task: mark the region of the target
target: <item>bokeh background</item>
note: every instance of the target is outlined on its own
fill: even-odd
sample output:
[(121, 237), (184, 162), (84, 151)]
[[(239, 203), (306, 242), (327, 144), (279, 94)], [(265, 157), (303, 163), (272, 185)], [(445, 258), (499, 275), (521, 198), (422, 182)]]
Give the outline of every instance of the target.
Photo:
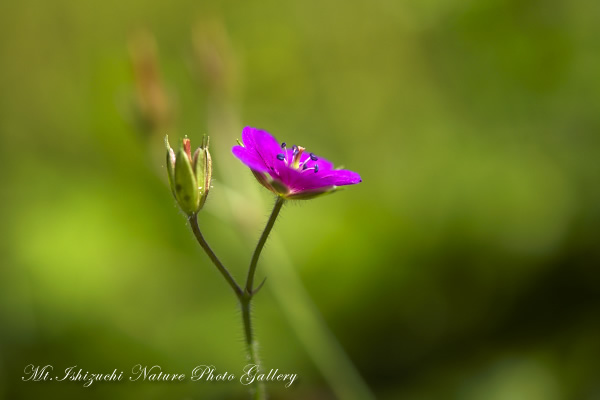
[(248, 399), (246, 388), (237, 383), (99, 383), (84, 389), (81, 383), (21, 382), (25, 365), (53, 365), (57, 374), (73, 364), (90, 372), (129, 371), (134, 364), (160, 365), (165, 372), (189, 373), (194, 366), (208, 363), (237, 375), (245, 363), (239, 311), (234, 297), (195, 242), (165, 183), (163, 136), (168, 133), (173, 144), (186, 133), (197, 145), (204, 133), (210, 134), (215, 173), (212, 192), (199, 220), (206, 237), (240, 281), (273, 199), (229, 152), (246, 124), (268, 130), (280, 140), (301, 145), (363, 175), (363, 183), (331, 196), (285, 206), (259, 267), (258, 277), (270, 277), (255, 303), (256, 329), (265, 366), (301, 375), (290, 390), (279, 384), (267, 385), (273, 399), (406, 399), (515, 400), (600, 399), (600, 46), (600, 3), (559, 0), (295, 1), (30, 1), (0, 3), (0, 222), (0, 399), (116, 399)]

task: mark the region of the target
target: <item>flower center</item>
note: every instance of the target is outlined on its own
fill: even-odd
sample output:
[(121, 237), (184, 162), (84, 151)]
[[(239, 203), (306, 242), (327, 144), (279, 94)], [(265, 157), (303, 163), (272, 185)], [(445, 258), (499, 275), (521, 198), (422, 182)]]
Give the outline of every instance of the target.
[(303, 153), (305, 149), (304, 147), (294, 145), (293, 148), (293, 154), (292, 167), (296, 169), (299, 169), (300, 165), (300, 160)]
[(304, 147), (293, 145), (292, 149), (291, 160), (288, 160), (287, 153), (286, 143), (284, 142), (280, 145), (284, 152), (277, 154), (277, 159), (285, 163), (285, 165), (289, 167), (303, 172), (312, 170), (316, 174), (319, 170), (319, 166), (315, 163), (313, 167), (308, 168), (307, 164), (309, 160), (310, 161), (317, 161), (318, 159), (313, 153), (309, 153), (309, 157), (304, 160), (304, 162), (301, 162), (302, 155), (306, 149)]

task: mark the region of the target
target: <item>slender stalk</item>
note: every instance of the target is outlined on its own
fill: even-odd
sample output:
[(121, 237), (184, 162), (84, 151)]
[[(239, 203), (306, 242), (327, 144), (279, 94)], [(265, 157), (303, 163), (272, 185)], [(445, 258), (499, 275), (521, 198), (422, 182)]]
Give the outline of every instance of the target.
[[(260, 360), (258, 355), (257, 344), (254, 338), (252, 326), (251, 313), (251, 302), (253, 297), (257, 290), (253, 289), (254, 276), (256, 271), (258, 260), (268, 237), (272, 229), (284, 202), (284, 198), (277, 197), (273, 210), (265, 227), (254, 252), (249, 268), (247, 278), (245, 289), (242, 297), (240, 297), (240, 302), (242, 310), (242, 316), (249, 363), (260, 369)], [(253, 399), (258, 400), (265, 399), (265, 390), (263, 382), (255, 381)]]
[(285, 200), (282, 197), (278, 196), (271, 214), (254, 252), (249, 268), (246, 282), (245, 291), (251, 297), (253, 294), (253, 289), (254, 277), (257, 267), (257, 263), (263, 248)]
[[(226, 268), (221, 262), (205, 240), (199, 228), (196, 214), (189, 217), (189, 222), (193, 232), (198, 242), (230, 286), (233, 290), (239, 300), (242, 312), (242, 318), (249, 365), (254, 366), (260, 371), (260, 362), (257, 349), (257, 343), (254, 338), (252, 326), (251, 313), (251, 302), (256, 291), (253, 290), (253, 282), (258, 260), (261, 252), (278, 215), (282, 207), (284, 200), (278, 197), (270, 217), (254, 252), (249, 269), (245, 291), (241, 288)], [(262, 400), (266, 399), (266, 394), (263, 382), (254, 381), (252, 397), (255, 400)]]
[(189, 217), (189, 222), (192, 230), (198, 242), (230, 286), (235, 293), (238, 298), (241, 302), (243, 295), (243, 291), (227, 269), (221, 262), (216, 255), (212, 250), (204, 238), (199, 228), (196, 214)]
[[(246, 297), (245, 299), (241, 300), (242, 316), (243, 321), (248, 361), (250, 366), (256, 366), (258, 372), (261, 366), (260, 360), (258, 354), (258, 345), (253, 336), (252, 324), (250, 312), (251, 312), (251, 297)], [(253, 385), (254, 387), (252, 394), (252, 398), (255, 400), (262, 400), (266, 399), (266, 394), (263, 382), (255, 380)]]

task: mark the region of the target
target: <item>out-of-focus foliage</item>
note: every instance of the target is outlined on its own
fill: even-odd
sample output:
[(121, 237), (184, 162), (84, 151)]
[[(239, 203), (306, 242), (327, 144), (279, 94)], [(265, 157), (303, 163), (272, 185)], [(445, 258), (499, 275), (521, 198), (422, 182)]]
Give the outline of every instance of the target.
[[(332, 196), (286, 206), (276, 228), (315, 305), (378, 399), (594, 399), (600, 397), (600, 245), (600, 3), (532, 0), (446, 1), (254, 1), (242, 2), (152, 1), (53, 1), (0, 2), (0, 158), (3, 180), (0, 190), (0, 398), (121, 399), (246, 398), (246, 388), (238, 384), (195, 383), (161, 384), (99, 384), (85, 390), (80, 383), (34, 383), (21, 381), (26, 364), (53, 364), (58, 371), (75, 364), (89, 371), (129, 370), (135, 364), (161, 365), (165, 371), (189, 373), (196, 364), (213, 364), (222, 371), (238, 371), (243, 360), (242, 335), (234, 297), (194, 241), (167, 188), (162, 136), (212, 137), (214, 184), (200, 219), (205, 236), (240, 280), (272, 201), (265, 190), (250, 195), (240, 181), (257, 186), (248, 170), (228, 153), (245, 124), (267, 129), (281, 140), (302, 145), (362, 174), (363, 183)], [(298, 373), (302, 379), (295, 389), (267, 386), (275, 399), (333, 399), (332, 391), (286, 320), (268, 282), (256, 300), (256, 326), (265, 366)], [(236, 203), (234, 215), (224, 206)]]

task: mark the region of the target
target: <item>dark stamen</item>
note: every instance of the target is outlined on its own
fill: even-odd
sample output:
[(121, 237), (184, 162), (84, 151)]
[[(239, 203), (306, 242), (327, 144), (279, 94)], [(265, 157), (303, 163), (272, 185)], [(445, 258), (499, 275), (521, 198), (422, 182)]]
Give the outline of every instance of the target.
[(315, 164), (314, 168), (314, 172), (317, 173), (319, 169), (319, 168), (317, 164)]
[(282, 142), (281, 147), (282, 149), (286, 148), (286, 142)]
[(276, 155), (278, 156), (276, 156), (278, 160), (283, 161), (285, 159), (285, 155), (282, 153), (278, 154)]
[(293, 148), (293, 156), (296, 156), (298, 152), (299, 151), (298, 146), (294, 145)]
[(304, 163), (302, 169), (305, 170), (307, 169), (307, 167), (306, 163)]
[(312, 161), (316, 161), (319, 159), (312, 153), (310, 153), (310, 158)]

